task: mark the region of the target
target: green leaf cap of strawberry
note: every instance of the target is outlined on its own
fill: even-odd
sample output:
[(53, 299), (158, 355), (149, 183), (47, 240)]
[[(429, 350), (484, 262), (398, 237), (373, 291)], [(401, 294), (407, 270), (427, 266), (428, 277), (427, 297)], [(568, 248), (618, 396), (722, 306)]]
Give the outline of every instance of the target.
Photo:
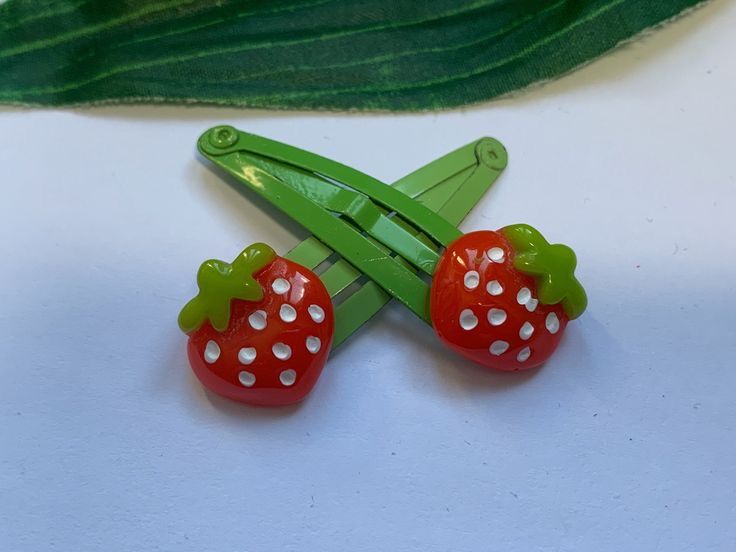
[(543, 304), (561, 304), (570, 320), (578, 318), (587, 307), (587, 296), (582, 286), (574, 274), (577, 262), (575, 254), (571, 248), (562, 244), (550, 244), (539, 231), (526, 224), (518, 224), (505, 227), (501, 231), (510, 242), (515, 251), (514, 266), (520, 272), (535, 277), (539, 301)]
[(184, 306), (177, 320), (183, 332), (190, 333), (198, 329), (207, 319), (215, 330), (222, 332), (229, 326), (231, 299), (240, 299), (248, 301), (260, 301), (264, 293), (260, 284), (252, 276), (276, 259), (276, 254), (271, 247), (263, 243), (256, 243), (244, 249), (232, 263), (216, 260), (204, 261), (197, 274), (198, 294)]

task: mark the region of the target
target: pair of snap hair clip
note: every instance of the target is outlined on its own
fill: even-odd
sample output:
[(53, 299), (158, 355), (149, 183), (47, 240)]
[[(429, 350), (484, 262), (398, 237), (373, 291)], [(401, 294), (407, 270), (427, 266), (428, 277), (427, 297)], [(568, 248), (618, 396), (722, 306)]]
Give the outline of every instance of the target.
[[(568, 246), (549, 243), (537, 230), (525, 224), (463, 234), (457, 227), (507, 165), (507, 152), (499, 141), (486, 137), (458, 149), (403, 178), (390, 186), (354, 169), (312, 153), (223, 125), (207, 130), (198, 141), (198, 150), (210, 161), (314, 234), (281, 257), (264, 242), (248, 246), (231, 262), (210, 259), (202, 264), (197, 275), (198, 294), (183, 307), (178, 325), (188, 336), (188, 355), (193, 372), (207, 389), (230, 399), (254, 405), (283, 406), (303, 400), (316, 384), (329, 354), (393, 297), (433, 327), (440, 340), (463, 356), (492, 370), (515, 371), (538, 367), (554, 353), (569, 321), (580, 317), (587, 305), (586, 293), (574, 275), (576, 256)], [(324, 267), (319, 276), (313, 270)]]

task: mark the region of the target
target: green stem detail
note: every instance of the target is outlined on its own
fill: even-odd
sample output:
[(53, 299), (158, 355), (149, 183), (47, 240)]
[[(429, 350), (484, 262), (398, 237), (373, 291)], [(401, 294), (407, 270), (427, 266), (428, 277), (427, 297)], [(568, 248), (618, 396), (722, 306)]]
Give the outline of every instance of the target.
[(250, 301), (260, 301), (263, 297), (263, 290), (253, 275), (271, 263), (276, 257), (274, 250), (266, 244), (256, 243), (246, 248), (231, 264), (218, 260), (208, 260), (202, 264), (197, 274), (198, 294), (183, 307), (178, 320), (180, 328), (187, 334), (199, 329), (205, 321), (209, 321), (215, 330), (222, 332), (228, 327), (230, 319), (230, 309), (232, 298)]
[(515, 268), (525, 274), (533, 276), (537, 283), (538, 300), (543, 304), (561, 304), (570, 320), (578, 318), (587, 307), (587, 296), (582, 286), (573, 273), (577, 264), (575, 253), (568, 246), (561, 244), (550, 244), (537, 230), (526, 224), (518, 224), (503, 228), (502, 232), (510, 242), (516, 252), (514, 263)]

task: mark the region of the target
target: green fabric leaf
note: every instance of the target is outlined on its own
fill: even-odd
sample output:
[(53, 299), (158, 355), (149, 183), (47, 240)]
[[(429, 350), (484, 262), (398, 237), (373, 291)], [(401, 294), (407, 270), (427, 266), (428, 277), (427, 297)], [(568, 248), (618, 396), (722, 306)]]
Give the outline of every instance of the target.
[(0, 103), (63, 105), (96, 102), (195, 102), (271, 108), (316, 109), (415, 110), (443, 108), (485, 100), (560, 75), (608, 51), (622, 41), (697, 4), (703, 0), (394, 0), (126, 0), (10, 0), (0, 5)]

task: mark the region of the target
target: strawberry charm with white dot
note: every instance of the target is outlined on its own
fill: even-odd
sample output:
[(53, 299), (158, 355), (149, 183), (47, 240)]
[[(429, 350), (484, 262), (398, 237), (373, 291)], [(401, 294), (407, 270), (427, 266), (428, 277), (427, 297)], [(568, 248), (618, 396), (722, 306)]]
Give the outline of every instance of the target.
[(538, 366), (549, 358), (559, 343), (568, 322), (582, 314), (587, 304), (586, 294), (574, 275), (577, 257), (569, 247), (559, 244), (549, 244), (538, 231), (527, 225), (520, 224), (506, 227), (498, 231), (479, 231), (465, 234), (448, 246), (436, 268), (431, 289), (430, 309), (433, 326), (440, 339), (463, 356), (487, 367), (505, 371), (522, 370)]
[(248, 247), (231, 263), (211, 259), (201, 265), (197, 277), (199, 292), (182, 310), (179, 316), (179, 326), (188, 336), (188, 355), (193, 371), (204, 386), (215, 393), (240, 402), (264, 406), (283, 406), (301, 401), (313, 388), (328, 357), (334, 333), (334, 317), (331, 299), (321, 280), (310, 270), (290, 260), (277, 256), (269, 246), (259, 243)]

